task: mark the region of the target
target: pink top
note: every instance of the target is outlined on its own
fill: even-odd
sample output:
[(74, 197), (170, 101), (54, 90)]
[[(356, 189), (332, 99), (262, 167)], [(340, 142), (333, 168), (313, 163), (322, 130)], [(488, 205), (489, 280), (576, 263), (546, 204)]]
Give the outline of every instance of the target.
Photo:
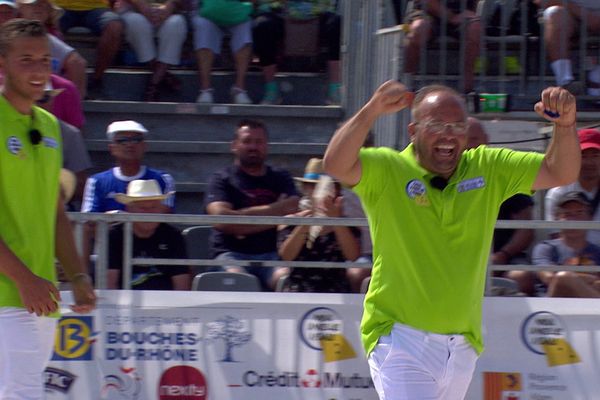
[(81, 130), (85, 122), (80, 95), (75, 85), (70, 81), (52, 73), (51, 78), (52, 87), (55, 89), (63, 89), (62, 93), (58, 94), (54, 99), (51, 109), (51, 113), (57, 118), (66, 122), (80, 129)]

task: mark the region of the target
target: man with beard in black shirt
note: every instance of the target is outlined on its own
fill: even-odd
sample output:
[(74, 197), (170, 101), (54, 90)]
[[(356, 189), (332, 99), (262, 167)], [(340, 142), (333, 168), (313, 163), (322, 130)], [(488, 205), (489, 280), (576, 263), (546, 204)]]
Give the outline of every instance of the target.
[[(231, 148), (234, 158), (234, 164), (214, 173), (209, 182), (205, 205), (206, 213), (212, 215), (257, 216), (282, 216), (297, 212), (299, 196), (291, 175), (285, 170), (269, 166), (265, 163), (268, 147), (268, 130), (262, 122), (254, 120), (243, 120), (238, 124)], [(216, 224), (211, 235), (211, 248), (217, 260), (278, 260), (276, 225), (252, 225)], [(274, 289), (273, 269), (259, 266), (246, 267), (224, 266), (225, 271), (251, 273), (259, 278), (264, 289), (270, 290)]]

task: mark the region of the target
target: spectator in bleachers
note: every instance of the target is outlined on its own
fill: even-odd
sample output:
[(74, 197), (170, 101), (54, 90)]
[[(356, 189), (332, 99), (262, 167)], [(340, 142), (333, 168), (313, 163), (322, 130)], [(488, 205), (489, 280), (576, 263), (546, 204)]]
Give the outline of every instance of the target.
[[(534, 236), (534, 231), (530, 229), (495, 229), (494, 232), (492, 253), (490, 259), (493, 264), (517, 264), (526, 263), (528, 260), (527, 252), (533, 242)], [(533, 219), (533, 209), (534, 203), (531, 196), (524, 194), (516, 194), (503, 202), (500, 208), (498, 218), (500, 220), (529, 220)], [(473, 117), (467, 117), (467, 144), (466, 149), (476, 148), (481, 145), (488, 145), (489, 141), (489, 137), (480, 121)], [(512, 278), (511, 274), (518, 274), (520, 271), (509, 271), (508, 275)]]
[(145, 0), (120, 0), (116, 8), (125, 24), (125, 39), (132, 47), (139, 63), (149, 63), (152, 73), (145, 90), (144, 101), (157, 101), (160, 86), (165, 86), (172, 90), (179, 90), (182, 84), (176, 77), (168, 72), (169, 67), (180, 64), (182, 49), (187, 33), (187, 23), (185, 18), (180, 12), (180, 0), (168, 0), (163, 4), (157, 5)]
[(91, 160), (80, 130), (76, 127), (61, 119), (53, 112), (54, 108), (53, 103), (61, 94), (60, 90), (53, 89), (51, 82), (47, 87), (43, 98), (37, 101), (37, 105), (52, 113), (57, 117), (61, 131), (63, 162), (63, 168), (73, 172), (76, 177), (76, 183), (74, 193), (70, 197), (68, 205), (70, 210), (78, 210), (80, 209), (84, 185), (87, 179), (89, 170), (92, 166)]
[[(474, 74), (475, 62), (479, 52), (482, 30), (480, 20), (476, 13), (477, 0), (466, 0), (466, 9), (461, 11), (462, 0), (416, 0), (414, 9), (409, 14), (406, 21), (410, 26), (405, 45), (405, 64), (404, 69), (406, 73), (415, 74), (418, 69), (421, 49), (431, 38), (445, 34), (460, 39), (463, 26), (465, 30), (465, 54), (463, 70), (464, 84), (463, 90), (465, 94), (474, 90)], [(442, 25), (442, 21), (446, 21), (446, 25)]]
[[(589, 33), (600, 34), (600, 2), (596, 0), (535, 0), (536, 4), (543, 10), (544, 38), (548, 58), (558, 86), (563, 86), (574, 94), (583, 94), (585, 86), (583, 82), (575, 80), (572, 69), (572, 63), (569, 56), (572, 38), (579, 34), (579, 27), (584, 19)], [(589, 95), (600, 96), (600, 66), (596, 65), (587, 75), (587, 92)], [(582, 81), (585, 77), (580, 77)]]
[(48, 84), (46, 93), (51, 95), (49, 99), (49, 111), (59, 119), (72, 125), (81, 130), (85, 122), (81, 98), (78, 91), (73, 82), (54, 74), (52, 74)]
[(0, 0), (0, 25), (7, 21), (16, 17), (17, 15), (16, 4), (11, 0)]
[[(360, 231), (357, 227), (335, 226), (326, 226), (318, 227), (305, 225), (293, 226), (280, 226), (278, 230), (278, 253), (283, 261), (321, 261), (340, 262), (356, 260), (360, 254)], [(289, 216), (312, 218), (319, 216), (336, 218), (343, 216), (343, 207), (344, 199), (341, 195), (341, 185), (325, 175), (322, 168), (322, 159), (312, 158), (307, 164), (304, 176), (296, 179), (301, 183), (303, 196), (299, 211)], [(287, 274), (288, 278), (282, 290), (292, 292), (352, 292), (348, 269), (343, 267), (337, 268), (286, 268), (277, 275)], [(316, 193), (315, 188), (325, 182), (329, 182), (329, 188), (322, 193)]]
[(99, 37), (97, 48), (97, 58), (94, 72), (89, 82), (88, 87), (94, 96), (99, 95), (98, 91), (101, 90), (104, 73), (113, 61), (121, 46), (123, 30), (123, 24), (119, 16), (111, 10), (108, 0), (56, 0), (56, 4), (62, 8), (64, 12), (59, 21), (61, 32), (65, 34), (72, 28), (77, 27), (84, 27), (90, 30), (94, 35)]
[(250, 15), (252, 11), (252, 5), (246, 2), (231, 2), (227, 7), (222, 9), (212, 8), (208, 9), (200, 5), (200, 11), (199, 15), (194, 16), (192, 20), (194, 32), (194, 45), (199, 70), (200, 86), (200, 91), (196, 101), (200, 103), (214, 103), (214, 92), (211, 81), (211, 74), (215, 55), (220, 54), (223, 36), (227, 33), (231, 34), (230, 45), (235, 61), (235, 82), (230, 91), (231, 103), (242, 104), (253, 104), (245, 88), (245, 83), (248, 67), (252, 54), (252, 23)]
[[(269, 166), (265, 163), (268, 151), (268, 129), (262, 122), (254, 120), (242, 120), (238, 125), (231, 145), (234, 161), (232, 165), (216, 172), (210, 178), (206, 195), (205, 206), (206, 213), (212, 215), (257, 216), (283, 216), (297, 211), (299, 198), (294, 182), (289, 173), (282, 169)], [(277, 229), (274, 225), (216, 224), (213, 229), (211, 240), (211, 250), (217, 260), (277, 260)], [(272, 279), (274, 268), (225, 266), (226, 271), (251, 273), (259, 278), (264, 289), (271, 290), (276, 286)]]
[[(132, 227), (133, 240), (132, 251), (132, 257), (179, 259), (187, 258), (183, 236), (178, 229), (166, 223), (152, 222), (133, 222)], [(191, 275), (188, 266), (166, 265), (134, 265), (132, 268), (131, 289), (138, 290), (191, 290)], [(163, 193), (157, 181), (152, 180), (134, 180), (129, 183), (126, 194), (120, 193), (115, 195), (116, 201), (124, 205), (127, 212), (134, 213), (152, 213), (159, 214), (168, 212), (168, 208), (163, 203), (173, 192)], [(109, 234), (109, 247), (107, 285), (108, 290), (121, 288), (123, 265), (123, 225), (121, 224), (112, 228)]]
[[(538, 271), (537, 276), (542, 284), (536, 285), (537, 294), (541, 294), (546, 290), (546, 295), (552, 297), (600, 297), (600, 274), (596, 272), (589, 273), (570, 271), (568, 266), (600, 265), (600, 247), (589, 242), (586, 238), (586, 230), (576, 229), (562, 229), (557, 239), (543, 241), (534, 247), (532, 257), (533, 265), (563, 265), (567, 266), (564, 271)], [(591, 203), (583, 192), (571, 191), (563, 194), (556, 200), (554, 212), (556, 220), (571, 221), (589, 221), (592, 216)]]
[[(81, 212), (104, 212), (124, 209), (123, 204), (116, 201), (114, 197), (116, 193), (124, 193), (129, 183), (135, 180), (157, 180), (163, 193), (174, 192), (174, 181), (171, 175), (165, 172), (147, 167), (143, 163), (146, 146), (145, 138), (148, 133), (147, 129), (138, 122), (130, 120), (126, 121), (116, 121), (109, 124), (106, 133), (110, 142), (108, 146), (110, 153), (116, 161), (117, 166), (91, 176), (86, 182)], [(174, 196), (170, 196), (165, 201), (165, 205), (172, 210), (174, 206)]]
[[(74, 48), (64, 42), (61, 33), (57, 26), (58, 20), (63, 11), (51, 1), (53, 0), (17, 0), (18, 12), (21, 17), (28, 19), (33, 19), (40, 20), (46, 27), (48, 31), (51, 45), (52, 65), (52, 73), (63, 76), (74, 83), (78, 90), (79, 95), (84, 98), (86, 94), (86, 87), (87, 79), (86, 72), (87, 62)], [(74, 125), (81, 127), (71, 122)]]
[[(556, 207), (556, 203), (559, 197), (567, 192), (576, 191), (584, 193), (591, 202), (593, 221), (600, 221), (600, 213), (598, 205), (600, 201), (600, 161), (600, 131), (596, 129), (580, 129), (578, 133), (582, 159), (580, 171), (577, 181), (571, 184), (551, 189), (547, 193), (545, 199), (545, 220), (554, 220), (555, 218), (553, 211)], [(600, 246), (600, 230), (590, 230), (588, 233), (588, 240), (594, 244)]]
[(282, 43), (286, 35), (284, 17), (303, 20), (315, 17), (319, 18), (319, 41), (327, 47), (327, 63), (329, 76), (327, 104), (339, 104), (341, 99), (340, 90), (341, 86), (340, 79), (340, 46), (341, 18), (336, 12), (336, 0), (316, 0), (306, 1), (290, 0), (286, 2), (271, 0), (258, 0), (258, 14), (254, 21), (253, 36), (254, 50), (259, 59), (265, 81), (264, 94), (261, 104), (278, 104), (282, 102), (278, 86), (275, 80), (275, 75), (277, 71), (277, 57), (281, 54)]

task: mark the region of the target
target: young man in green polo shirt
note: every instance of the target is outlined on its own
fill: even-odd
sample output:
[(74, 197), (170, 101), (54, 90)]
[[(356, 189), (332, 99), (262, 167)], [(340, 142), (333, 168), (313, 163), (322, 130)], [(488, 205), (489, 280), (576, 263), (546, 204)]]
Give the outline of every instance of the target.
[(70, 222), (65, 214), (63, 204), (59, 199), (59, 173), (61, 165), (61, 144), (58, 123), (54, 117), (33, 104), (43, 96), (45, 85), (50, 75), (50, 50), (45, 30), (39, 21), (15, 19), (0, 26), (0, 72), (5, 76), (0, 98), (0, 399), (44, 399), (43, 373), (54, 344), (54, 333), (60, 295), (56, 287), (55, 256), (61, 263), (71, 282), (75, 304), (71, 308), (76, 312), (89, 312), (94, 308), (96, 299), (89, 276), (83, 272), (83, 266), (75, 248)]
[[(546, 88), (534, 109), (537, 113), (554, 124), (554, 134), (546, 155), (485, 147), (464, 151), (467, 145), (466, 126), (467, 115), (463, 99), (453, 90), (444, 86), (425, 87), (415, 95), (399, 82), (390, 81), (383, 84), (364, 107), (338, 130), (331, 140), (324, 157), (325, 171), (356, 190), (361, 199), (368, 218), (373, 242), (373, 269), (369, 289), (365, 299), (361, 330), (375, 386), (381, 399), (433, 399), (454, 400), (463, 399), (468, 388), (478, 355), (483, 349), (481, 326), (482, 296), (493, 231), (500, 204), (512, 195), (566, 184), (578, 178), (580, 154), (575, 127), (576, 110), (574, 97), (562, 88)], [(360, 149), (363, 142), (378, 116), (399, 111), (412, 105), (412, 120), (408, 128), (412, 143), (400, 152), (387, 148)]]

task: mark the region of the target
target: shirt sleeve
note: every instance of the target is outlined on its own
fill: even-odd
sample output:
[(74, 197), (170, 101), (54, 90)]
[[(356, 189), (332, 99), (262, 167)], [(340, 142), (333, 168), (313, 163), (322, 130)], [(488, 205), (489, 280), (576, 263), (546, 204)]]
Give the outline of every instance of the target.
[(547, 242), (543, 242), (534, 246), (532, 253), (532, 265), (556, 265), (558, 261), (556, 258), (556, 251), (555, 247)]
[(227, 179), (223, 177), (221, 173), (214, 173), (209, 180), (204, 208), (205, 213), (206, 212), (206, 208), (210, 203), (215, 202), (223, 202), (232, 203), (232, 202), (228, 195), (227, 186)]
[(376, 201), (384, 190), (387, 184), (387, 178), (390, 174), (386, 174), (386, 169), (389, 168), (387, 161), (387, 156), (394, 150), (384, 147), (378, 148), (362, 148), (359, 153), (359, 157), (361, 162), (361, 174), (360, 181), (351, 189), (358, 194), (361, 200), (365, 203), (372, 203)]
[(100, 202), (101, 197), (98, 192), (97, 178), (91, 177), (87, 179), (87, 180), (85, 185), (83, 199), (81, 208), (81, 212), (101, 212), (101, 207)]
[[(118, 270), (122, 270), (123, 242), (123, 232), (122, 228), (116, 227), (109, 231), (108, 261), (108, 269)], [(120, 281), (119, 284), (120, 287)]]
[(289, 172), (287, 171), (281, 171), (281, 184), (282, 188), (281, 192), (286, 194), (289, 196), (300, 196), (294, 181)]
[[(175, 186), (175, 182), (173, 178), (170, 174), (166, 173), (161, 173), (161, 187), (164, 193), (172, 192), (175, 193), (176, 191)], [(175, 203), (175, 194), (169, 196), (165, 201), (164, 199), (164, 204), (168, 206), (173, 210)]]

